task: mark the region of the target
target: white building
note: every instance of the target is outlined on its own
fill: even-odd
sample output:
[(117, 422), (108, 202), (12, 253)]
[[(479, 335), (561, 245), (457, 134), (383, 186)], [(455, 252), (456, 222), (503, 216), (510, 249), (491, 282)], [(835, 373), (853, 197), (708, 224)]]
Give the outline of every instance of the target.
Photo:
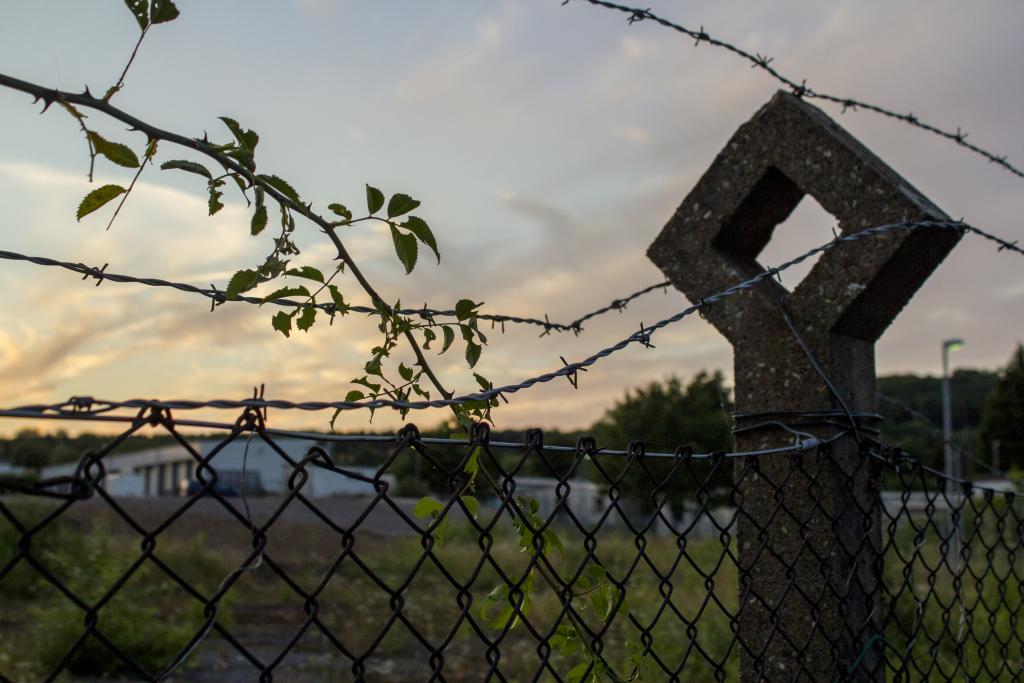
[[(209, 465), (216, 470), (218, 490), (229, 495), (239, 495), (244, 488), (246, 495), (283, 494), (288, 491), (288, 480), (295, 470), (288, 458), (297, 464), (317, 442), (298, 439), (274, 439), (277, 450), (258, 437), (250, 439), (240, 438), (222, 446), (220, 439), (188, 440), (189, 445), (202, 459), (210, 456)], [(199, 486), (196, 474), (197, 459), (186, 449), (178, 444), (119, 455), (115, 453), (102, 459), (107, 474), (101, 484), (111, 495), (128, 497), (185, 495)], [(303, 494), (312, 497), (374, 495), (373, 484), (363, 480), (374, 477), (374, 468), (349, 466), (343, 467), (355, 477), (311, 465), (306, 468), (308, 478), (302, 489)], [(39, 475), (43, 478), (73, 475), (78, 463), (68, 463), (44, 468)], [(383, 479), (393, 488), (396, 480), (391, 475), (384, 475)]]
[(25, 473), (23, 469), (5, 461), (0, 461), (0, 476), (19, 476)]

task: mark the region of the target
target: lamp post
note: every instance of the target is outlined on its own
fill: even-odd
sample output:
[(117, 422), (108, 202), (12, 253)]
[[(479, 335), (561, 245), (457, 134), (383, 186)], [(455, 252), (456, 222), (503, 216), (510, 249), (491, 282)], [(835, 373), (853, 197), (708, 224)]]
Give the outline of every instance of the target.
[[(963, 341), (959, 339), (948, 339), (943, 342), (942, 349), (943, 368), (942, 393), (944, 455), (944, 471), (946, 478), (945, 492), (947, 504), (954, 508), (959, 509), (959, 496), (954, 492), (959, 489), (953, 480), (961, 478), (962, 468), (960, 450), (953, 445), (952, 420), (952, 405), (949, 366), (949, 352), (957, 350), (962, 347)], [(960, 546), (961, 527), (958, 512), (952, 511), (955, 521), (949, 526), (950, 536), (947, 545), (947, 562), (954, 571), (959, 571), (961, 551)]]
[(963, 343), (962, 339), (948, 339), (943, 342), (942, 349), (943, 374), (942, 385), (943, 438), (944, 442), (944, 472), (947, 478), (946, 492), (949, 493), (951, 488), (949, 480), (958, 478), (962, 475), (959, 449), (954, 448), (952, 438), (952, 406), (949, 367), (949, 352), (957, 350), (962, 347)]

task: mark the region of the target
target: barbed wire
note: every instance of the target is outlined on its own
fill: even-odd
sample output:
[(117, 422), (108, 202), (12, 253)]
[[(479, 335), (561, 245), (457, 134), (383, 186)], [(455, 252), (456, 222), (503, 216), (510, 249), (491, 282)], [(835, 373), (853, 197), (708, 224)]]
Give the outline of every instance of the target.
[[(330, 315), (336, 314), (338, 310), (334, 303), (312, 303), (297, 301), (288, 298), (268, 299), (250, 296), (238, 296), (229, 299), (225, 292), (212, 285), (206, 288), (186, 283), (157, 278), (137, 276), (108, 272), (106, 263), (101, 267), (89, 266), (81, 262), (63, 261), (47, 257), (27, 255), (12, 251), (0, 250), (0, 259), (25, 262), (46, 267), (58, 267), (82, 275), (83, 279), (94, 278), (97, 286), (105, 281), (139, 284), (153, 287), (170, 288), (187, 293), (196, 294), (211, 300), (211, 308), (230, 301), (259, 305), (268, 304), (283, 307), (304, 308), (311, 307), (319, 309)], [(673, 285), (667, 280), (649, 285), (583, 315), (568, 323), (552, 322), (546, 315), (542, 318), (495, 313), (480, 313), (477, 318), (501, 325), (506, 323), (532, 325), (545, 328), (543, 335), (553, 331), (579, 333), (583, 331), (583, 323), (612, 311), (623, 311), (631, 302), (655, 291), (666, 290)], [(1007, 249), (1024, 255), (1024, 250), (1017, 240), (1010, 241), (965, 223), (961, 220), (954, 222), (965, 231), (982, 237), (997, 244), (1000, 251)], [(456, 317), (456, 310), (432, 308), (425, 304), (422, 308), (406, 308), (398, 310), (402, 315), (415, 316), (428, 320), (438, 317)], [(371, 314), (378, 312), (374, 308), (361, 305), (348, 306), (350, 312)]]
[[(333, 303), (309, 303), (286, 298), (267, 299), (259, 297), (241, 295), (229, 298), (224, 291), (212, 286), (206, 288), (186, 283), (150, 277), (144, 277), (108, 272), (106, 263), (101, 267), (89, 266), (81, 262), (63, 261), (47, 257), (27, 255), (12, 251), (0, 250), (0, 259), (25, 262), (46, 267), (59, 267), (81, 275), (83, 280), (93, 278), (97, 286), (103, 282), (129, 283), (161, 288), (170, 288), (187, 293), (196, 294), (211, 300), (211, 308), (229, 302), (240, 302), (260, 305), (267, 304), (289, 308), (317, 308), (330, 315), (338, 314), (338, 307)], [(551, 331), (580, 333), (584, 322), (611, 311), (623, 311), (630, 302), (651, 292), (672, 287), (670, 282), (664, 281), (650, 285), (588, 313), (568, 323), (553, 322), (545, 315), (543, 319), (505, 314), (477, 314), (479, 319), (502, 325), (506, 323), (533, 325), (545, 328), (545, 334)], [(422, 308), (405, 308), (397, 311), (403, 315), (419, 317), (427, 321), (439, 317), (456, 317), (456, 310), (431, 308), (425, 304)], [(351, 305), (345, 310), (356, 313), (375, 314), (380, 312), (375, 308), (363, 305)]]
[[(764, 71), (799, 97), (821, 100), (840, 105), (843, 111), (863, 109), (899, 121), (949, 140), (995, 164), (1018, 177), (1024, 178), (1024, 171), (1009, 162), (1007, 156), (997, 154), (967, 141), (968, 134), (959, 127), (954, 132), (923, 121), (911, 112), (903, 113), (861, 100), (829, 94), (812, 89), (804, 79), (798, 82), (782, 74), (771, 65), (775, 58), (757, 53), (751, 53), (735, 45), (714, 37), (705, 31), (703, 26), (696, 31), (664, 18), (644, 8), (629, 6), (606, 0), (581, 0), (594, 5), (628, 14), (629, 24), (649, 20), (695, 39), (695, 47), (703, 43), (727, 50), (749, 62), (751, 67)], [(568, 4), (570, 0), (563, 0), (562, 5)]]
[(91, 397), (76, 397), (63, 404), (68, 411), (125, 408), (156, 408), (186, 410), (205, 408), (237, 409), (247, 407), (303, 410), (307, 411), (394, 408), (402, 410), (417, 410), (446, 407), (501, 398), (559, 378), (569, 378), (576, 387), (578, 373), (633, 344), (651, 347), (651, 337), (658, 331), (698, 312), (713, 304), (745, 291), (816, 255), (827, 252), (842, 244), (899, 231), (907, 232), (926, 229), (949, 230), (980, 236), (999, 245), (999, 250), (1010, 250), (1024, 255), (1024, 248), (961, 221), (922, 220), (884, 224), (848, 234), (836, 234), (833, 240), (810, 250), (778, 266), (767, 269), (748, 279), (704, 298), (699, 302), (649, 326), (645, 326), (615, 344), (604, 348), (577, 362), (564, 364), (561, 368), (511, 384), (459, 396), (419, 401), (401, 401), (389, 399), (377, 399), (370, 401), (295, 401), (257, 398), (242, 400), (172, 400), (134, 399), (123, 401), (102, 400)]

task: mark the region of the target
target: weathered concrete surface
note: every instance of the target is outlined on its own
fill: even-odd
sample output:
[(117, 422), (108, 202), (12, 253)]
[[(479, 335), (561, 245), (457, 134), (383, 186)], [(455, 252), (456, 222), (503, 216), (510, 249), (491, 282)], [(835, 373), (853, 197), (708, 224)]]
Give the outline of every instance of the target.
[[(805, 456), (781, 455), (738, 463), (735, 474), (741, 505), (738, 528), (741, 575), (741, 681), (880, 681), (884, 679), (877, 656), (869, 654), (849, 679), (845, 672), (875, 633), (877, 585), (880, 573), (876, 467), (862, 456), (852, 437)], [(844, 235), (879, 224), (922, 219), (946, 219), (945, 214), (817, 108), (781, 91), (733, 136), (651, 246), (647, 254), (679, 289), (695, 302), (763, 271), (756, 259), (776, 228), (808, 193), (836, 218)], [(875, 412), (874, 343), (959, 239), (953, 231), (893, 232), (838, 246), (823, 255), (792, 293), (773, 280), (710, 307), (705, 315), (734, 346), (736, 412), (758, 414), (738, 419), (737, 448), (748, 451), (793, 443), (793, 434), (771, 427), (743, 430), (772, 420), (793, 421), (791, 413), (838, 410), (839, 405), (784, 322), (779, 306), (783, 302), (800, 334), (852, 411)], [(835, 434), (836, 428), (817, 421), (801, 428), (820, 437)]]

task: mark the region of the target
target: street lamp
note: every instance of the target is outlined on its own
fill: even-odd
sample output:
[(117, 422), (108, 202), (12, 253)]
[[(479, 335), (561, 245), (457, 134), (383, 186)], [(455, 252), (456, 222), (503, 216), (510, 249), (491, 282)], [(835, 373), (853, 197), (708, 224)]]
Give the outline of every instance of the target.
[(949, 367), (949, 352), (960, 349), (964, 342), (960, 339), (948, 339), (943, 342), (942, 349), (943, 374), (942, 383), (943, 438), (944, 442), (944, 470), (947, 480), (947, 493), (950, 489), (951, 480), (960, 478), (962, 473), (959, 450), (954, 448), (952, 438), (952, 406)]
[[(960, 450), (954, 447), (952, 439), (952, 407), (949, 368), (949, 352), (957, 350), (962, 347), (963, 341), (959, 339), (948, 339), (943, 342), (942, 349), (943, 370), (942, 387), (943, 430), (944, 450), (944, 471), (946, 478), (945, 492), (947, 504), (958, 509), (960, 505), (959, 496), (954, 493), (958, 489), (954, 481), (961, 478), (962, 472)], [(958, 522), (950, 526), (950, 536), (947, 546), (947, 562), (953, 571), (959, 571), (961, 555), (960, 540), (962, 531), (959, 516), (953, 513)]]

